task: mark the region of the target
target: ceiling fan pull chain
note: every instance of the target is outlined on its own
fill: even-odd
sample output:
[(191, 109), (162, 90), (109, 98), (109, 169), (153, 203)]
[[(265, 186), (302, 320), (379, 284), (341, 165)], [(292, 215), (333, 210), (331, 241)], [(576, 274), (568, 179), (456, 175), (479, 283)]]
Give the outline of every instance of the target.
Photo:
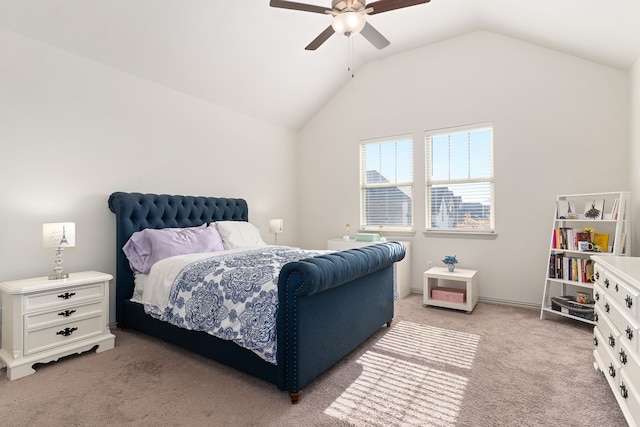
[(351, 35), (349, 35), (348, 37), (347, 35), (348, 41), (348, 71), (351, 72), (351, 77), (354, 78), (353, 65), (353, 40)]

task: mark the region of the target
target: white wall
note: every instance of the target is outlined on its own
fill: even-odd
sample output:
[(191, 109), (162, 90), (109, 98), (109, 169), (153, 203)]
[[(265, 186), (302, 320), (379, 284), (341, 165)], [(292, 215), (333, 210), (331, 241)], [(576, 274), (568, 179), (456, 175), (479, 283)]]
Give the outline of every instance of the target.
[[(631, 85), (630, 118), (630, 145), (629, 166), (633, 208), (631, 217), (635, 219), (639, 218), (640, 208), (640, 129), (640, 57), (629, 72)], [(640, 225), (637, 220), (632, 231), (633, 237), (633, 256), (640, 256)]]
[(0, 30), (0, 181), (0, 281), (49, 275), (53, 266), (54, 252), (42, 248), (42, 222), (70, 221), (76, 222), (77, 247), (64, 251), (64, 268), (69, 272), (93, 269), (114, 274), (115, 268), (115, 218), (106, 205), (112, 191), (132, 191), (231, 197), (243, 197), (248, 200), (250, 221), (259, 227), (265, 240), (274, 238), (268, 233), (268, 219), (275, 217), (285, 219), (285, 233), (278, 238), (284, 244), (297, 244), (295, 233), (287, 231), (297, 229), (295, 162), (295, 133), (173, 91), (4, 30)]
[[(539, 306), (546, 272), (555, 198), (557, 194), (628, 190), (629, 120), (629, 81), (627, 73), (489, 32), (477, 32), (407, 52), (366, 66), (305, 126), (300, 135), (299, 182), (300, 241), (303, 247), (322, 247), (329, 237), (343, 235), (345, 223), (359, 224), (358, 143), (364, 139), (407, 133), (414, 134), (415, 224), (416, 233), (412, 240), (412, 289), (422, 289), (422, 272), (430, 259), (437, 266), (445, 255), (456, 254), (462, 267), (480, 270), (480, 296), (485, 299)], [(428, 130), (489, 121), (494, 122), (495, 176), (497, 239), (468, 239), (425, 236), (424, 189), (424, 132)]]

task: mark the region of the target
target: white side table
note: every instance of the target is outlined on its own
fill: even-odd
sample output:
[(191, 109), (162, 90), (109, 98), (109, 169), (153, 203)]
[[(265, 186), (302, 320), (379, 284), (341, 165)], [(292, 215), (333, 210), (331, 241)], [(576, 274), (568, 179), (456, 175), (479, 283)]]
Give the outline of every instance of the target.
[[(433, 267), (424, 272), (424, 279), (423, 284), (424, 288), (423, 299), (424, 306), (436, 306), (466, 311), (469, 315), (477, 304), (478, 296), (478, 274), (477, 270), (463, 269), (456, 268), (453, 272), (449, 272), (447, 267)], [(464, 303), (432, 299), (432, 289), (442, 286), (442, 281), (453, 282), (460, 282), (464, 284), (464, 288), (460, 286), (460, 289), (466, 289), (466, 299)], [(452, 286), (457, 288), (458, 286)]]
[(112, 275), (93, 271), (87, 272), (71, 273), (67, 279), (53, 280), (44, 277), (4, 282), (0, 284), (2, 295), (2, 347), (0, 351), (0, 359), (6, 365), (8, 379), (13, 380), (34, 373), (33, 365), (57, 360), (63, 356), (86, 351), (96, 348), (97, 353), (114, 348), (115, 335), (111, 334), (108, 324), (109, 285)]

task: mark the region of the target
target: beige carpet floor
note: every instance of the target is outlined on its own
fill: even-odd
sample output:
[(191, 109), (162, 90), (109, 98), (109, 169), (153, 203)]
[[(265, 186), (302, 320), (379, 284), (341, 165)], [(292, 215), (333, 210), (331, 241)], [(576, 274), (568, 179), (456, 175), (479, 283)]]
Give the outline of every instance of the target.
[(11, 382), (0, 369), (0, 426), (421, 426), (627, 426), (626, 422), (604, 377), (593, 368), (592, 327), (561, 317), (541, 321), (537, 310), (480, 303), (471, 315), (456, 311), (422, 307), (422, 295), (411, 295), (396, 303), (396, 317), (391, 328), (383, 328), (369, 340), (305, 389), (299, 405), (291, 405), (287, 395), (272, 385), (134, 331), (114, 329), (116, 347), (109, 351), (73, 356), (39, 367), (34, 375)]

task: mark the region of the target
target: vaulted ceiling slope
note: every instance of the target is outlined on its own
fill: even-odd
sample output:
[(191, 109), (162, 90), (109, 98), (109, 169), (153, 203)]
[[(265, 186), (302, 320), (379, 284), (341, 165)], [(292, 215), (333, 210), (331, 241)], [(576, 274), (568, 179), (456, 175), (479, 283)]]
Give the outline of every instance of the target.
[[(232, 1), (210, 0), (0, 0), (0, 27), (156, 83), (292, 130), (299, 129), (350, 78), (348, 38), (334, 35), (316, 51), (305, 51), (304, 47), (330, 24), (330, 16), (269, 7), (269, 0), (250, 0)], [(640, 0), (432, 0), (428, 3), (366, 17), (392, 43), (386, 49), (378, 50), (360, 36), (353, 37), (351, 64), (355, 72), (369, 62), (435, 42), (478, 30), (489, 30), (627, 71), (640, 56)], [(332, 0), (298, 0), (310, 4), (329, 8)]]

